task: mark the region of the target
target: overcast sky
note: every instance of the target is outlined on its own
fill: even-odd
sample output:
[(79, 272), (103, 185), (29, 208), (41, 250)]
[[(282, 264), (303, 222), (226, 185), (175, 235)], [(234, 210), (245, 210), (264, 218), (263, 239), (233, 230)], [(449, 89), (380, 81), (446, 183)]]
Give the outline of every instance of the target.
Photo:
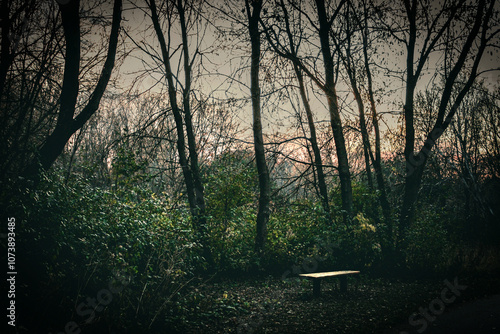
[[(202, 76), (196, 79), (194, 87), (215, 98), (235, 97), (240, 98), (249, 98), (249, 68), (243, 68), (249, 64), (249, 47), (240, 42), (233, 49), (230, 43), (226, 43), (226, 48), (222, 48), (220, 42), (216, 37), (216, 27), (229, 26), (228, 22), (218, 18), (211, 17), (209, 23), (201, 22), (199, 28), (206, 28), (203, 39), (199, 44), (203, 56), (197, 58), (203, 62)], [(145, 42), (151, 45), (159, 53), (159, 49), (154, 31), (151, 27), (151, 18), (125, 0), (123, 13), (124, 27), (133, 39), (140, 44)], [(386, 77), (380, 71), (374, 79), (377, 88), (385, 87), (393, 91), (391, 95), (380, 100), (379, 108), (381, 112), (394, 111), (402, 111), (400, 107), (404, 101), (404, 81)], [(286, 103), (272, 112), (269, 104), (263, 98), (264, 128), (265, 132), (285, 131), (290, 124), (290, 113), (294, 112), (290, 105)], [(126, 60), (120, 70), (124, 87), (129, 86), (133, 79), (137, 78), (138, 72), (153, 64), (151, 57), (140, 50), (135, 50)], [(377, 56), (386, 59), (391, 66), (403, 68), (406, 54), (398, 54), (403, 48), (395, 44), (390, 47), (380, 48)], [(343, 106), (345, 116), (356, 110), (349, 88), (339, 79), (338, 89), (339, 97)], [(320, 94), (310, 94), (311, 99), (316, 117), (316, 121), (320, 122), (329, 120), (324, 97)], [(435, 63), (442, 60), (442, 55), (437, 53), (432, 56), (427, 69), (419, 83), (420, 90), (428, 87), (435, 68)], [(249, 102), (246, 107), (235, 110), (244, 127), (251, 127), (251, 112)], [(498, 53), (487, 54), (483, 57), (482, 68), (493, 68), (499, 66)], [(143, 90), (154, 86), (161, 78), (160, 74), (144, 79), (138, 89)], [(491, 87), (499, 81), (499, 71), (487, 73), (484, 77)], [(237, 77), (241, 84), (227, 80), (236, 70), (242, 68)], [(174, 48), (180, 44), (180, 35), (173, 33), (171, 43)], [(386, 115), (385, 120), (392, 126), (395, 122), (398, 115)], [(127, 38), (126, 48), (134, 48), (133, 43)], [(266, 85), (263, 81), (262, 90), (265, 94)], [(158, 84), (154, 90), (163, 89)], [(177, 66), (177, 62), (174, 58), (173, 65)], [(191, 40), (196, 41), (192, 35)], [(202, 68), (197, 66), (194, 70)], [(194, 43), (190, 52), (194, 49)], [(109, 10), (111, 14), (111, 5)]]

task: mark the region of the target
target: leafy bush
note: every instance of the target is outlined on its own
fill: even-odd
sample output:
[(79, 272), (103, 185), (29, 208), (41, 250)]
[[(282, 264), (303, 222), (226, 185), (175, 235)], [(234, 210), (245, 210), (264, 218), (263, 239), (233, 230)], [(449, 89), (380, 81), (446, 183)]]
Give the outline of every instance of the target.
[(168, 210), (171, 206), (168, 198), (158, 196), (142, 189), (128, 188), (127, 193), (133, 192), (135, 196), (120, 196), (125, 190), (114, 192), (91, 187), (83, 180), (77, 180), (69, 186), (63, 183), (55, 174), (25, 201), (27, 232), (22, 238), (30, 241), (25, 247), (26, 253), (35, 256), (33, 261), (42, 265), (40, 278), (50, 287), (58, 286), (63, 287), (57, 297), (72, 306), (89, 296), (95, 296), (98, 291), (107, 286), (118, 271), (134, 278), (122, 293), (120, 298), (104, 311), (102, 316), (115, 324), (123, 323), (123, 319), (134, 319), (143, 326), (152, 324), (165, 309), (170, 299), (184, 286), (194, 270), (202, 261), (198, 254), (198, 246), (194, 240), (188, 213), (184, 210)]
[(253, 254), (253, 236), (255, 229), (255, 207), (257, 196), (257, 186), (258, 182), (256, 169), (248, 153), (244, 151), (224, 154), (208, 166), (205, 171), (206, 177), (205, 193), (209, 218), (209, 230), (211, 247), (219, 269), (227, 269), (248, 270), (255, 262), (255, 254)]
[(328, 243), (328, 233), (324, 233), (330, 228), (327, 225), (323, 208), (316, 202), (305, 199), (294, 201), (289, 205), (275, 210), (270, 218), (268, 230), (269, 232), (268, 249), (271, 254), (270, 262), (275, 264), (298, 263), (302, 262), (305, 257), (312, 256), (318, 254), (312, 254), (322, 245)]
[(407, 266), (415, 270), (432, 271), (436, 271), (443, 270), (447, 262), (447, 257), (449, 256), (450, 242), (448, 233), (446, 229), (447, 221), (442, 210), (434, 208), (430, 210), (421, 210), (416, 222), (410, 227), (407, 237), (407, 247), (406, 251)]

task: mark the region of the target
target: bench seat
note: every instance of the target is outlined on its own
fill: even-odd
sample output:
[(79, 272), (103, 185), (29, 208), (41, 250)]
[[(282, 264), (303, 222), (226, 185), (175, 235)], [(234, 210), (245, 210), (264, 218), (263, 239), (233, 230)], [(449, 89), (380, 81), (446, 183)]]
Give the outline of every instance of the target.
[(320, 285), (321, 279), (328, 277), (334, 277), (338, 276), (340, 280), (340, 289), (343, 293), (347, 291), (347, 275), (358, 274), (361, 272), (357, 271), (347, 270), (349, 271), (341, 271), (323, 272), (304, 274), (299, 274), (299, 277), (305, 278), (313, 280), (313, 293), (314, 297), (319, 297), (321, 294), (321, 290)]

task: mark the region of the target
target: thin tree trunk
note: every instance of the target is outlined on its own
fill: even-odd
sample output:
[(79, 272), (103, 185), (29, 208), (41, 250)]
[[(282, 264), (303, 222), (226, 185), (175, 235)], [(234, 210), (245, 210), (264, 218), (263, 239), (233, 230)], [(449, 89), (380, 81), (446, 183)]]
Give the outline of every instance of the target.
[(323, 167), (321, 154), (317, 140), (316, 130), (313, 116), (311, 108), (308, 100), (306, 94), (304, 83), (303, 76), (300, 70), (296, 64), (294, 64), (294, 68), (299, 85), (299, 89), (306, 113), (307, 117), (310, 134), (309, 142), (310, 141), (314, 156), (314, 166), (317, 174), (319, 190), (323, 207), (327, 215), (327, 218), (330, 223), (332, 223), (329, 203), (328, 193)]
[(194, 183), (187, 159), (185, 138), (182, 115), (178, 106), (177, 97), (174, 84), (173, 74), (170, 62), (170, 57), (164, 35), (159, 22), (155, 1), (151, 0), (149, 4), (154, 28), (158, 38), (162, 54), (163, 61), (165, 68), (169, 100), (177, 131), (177, 149), (179, 156), (179, 160), (185, 181), (188, 201), (193, 217), (196, 214), (195, 207)]
[[(432, 129), (427, 135), (423, 146), (419, 152), (415, 155), (415, 133), (413, 121), (414, 113), (414, 94), (417, 81), (428, 53), (421, 54), (416, 72), (413, 67), (416, 39), (417, 0), (410, 4), (409, 0), (405, 0), (405, 4), (410, 25), (409, 30), (409, 40), (407, 46), (407, 78), (406, 99), (404, 108), (406, 132), (406, 140), (404, 154), (407, 168), (405, 182), (405, 188), (400, 216), (400, 231), (399, 238), (403, 240), (409, 228), (415, 220), (415, 206), (424, 168), (428, 157), (437, 141), (447, 128), (451, 122), (455, 113), (474, 82), (481, 59), (488, 42), (486, 32), (489, 28), (489, 21), (493, 14), (494, 0), (486, 10), (486, 0), (479, 1), (474, 22), (465, 42), (461, 48), (458, 58), (446, 78), (438, 110), (438, 116)], [(480, 31), (480, 42), (478, 46), (471, 70), (465, 83), (452, 103), (451, 107), (449, 107), (453, 90), (457, 79), (467, 59), (470, 55), (470, 51)]]
[[(402, 207), (400, 215), (400, 234), (399, 239), (404, 239), (407, 233), (407, 229), (414, 223), (415, 219), (415, 213), (416, 207), (415, 207), (422, 178), (423, 172), (425, 166), (425, 162), (423, 160), (422, 163), (417, 166), (413, 167), (410, 173), (407, 173), (405, 180), (405, 184), (403, 200)], [(427, 160), (425, 156), (421, 158)]]
[[(157, 11), (155, 1), (151, 0), (148, 4), (150, 8), (153, 25), (157, 35), (161, 50), (163, 61), (165, 68), (165, 74), (167, 82), (169, 99), (176, 126), (177, 134), (177, 150), (179, 155), (179, 159), (186, 187), (186, 191), (191, 214), (203, 248), (203, 255), (210, 265), (213, 261), (207, 240), (208, 233), (206, 223), (205, 205), (203, 193), (203, 187), (199, 174), (196, 146), (191, 119), (189, 96), (190, 91), (185, 87), (183, 94), (183, 107), (186, 112), (186, 124), (188, 135), (188, 143), (191, 161), (190, 166), (186, 152), (186, 146), (183, 119), (178, 103), (174, 82), (174, 76), (170, 62), (170, 55), (163, 32), (161, 28)], [(184, 52), (185, 75), (186, 85), (189, 88), (191, 84), (191, 77), (189, 56), (187, 52), (187, 36), (184, 13), (180, 14), (182, 10), (182, 4), (179, 0), (178, 7), (181, 18), (181, 24)], [(193, 173), (193, 166), (197, 170)]]
[(245, 4), (248, 18), (248, 26), (251, 43), (251, 94), (253, 118), (253, 123), (254, 145), (257, 168), (259, 176), (259, 204), (256, 225), (256, 235), (255, 248), (258, 254), (263, 255), (265, 249), (267, 234), (267, 225), (270, 214), (270, 180), (268, 168), (266, 163), (262, 129), (259, 80), (260, 50), (261, 44), (259, 27), (260, 13), (262, 9), (262, 0), (254, 0), (250, 6), (250, 0), (245, 0)]
[(183, 47), (185, 82), (183, 94), (183, 99), (184, 115), (186, 127), (190, 165), (193, 180), (195, 203), (195, 216), (194, 214), (195, 223), (200, 234), (200, 239), (203, 245), (204, 257), (211, 266), (214, 262), (209, 247), (207, 219), (206, 214), (206, 207), (204, 193), (204, 189), (200, 174), (196, 140), (193, 128), (190, 98), (191, 90), (191, 61), (189, 57), (189, 53), (187, 33), (187, 28), (185, 18), (185, 12), (182, 0), (178, 0), (177, 6), (178, 8), (181, 28)]
[(383, 174), (381, 158), (381, 144), (379, 122), (374, 96), (372, 78), (368, 54), (368, 27), (367, 23), (368, 15), (365, 2), (364, 7), (364, 32), (362, 37), (363, 43), (363, 52), (365, 68), (367, 79), (368, 98), (370, 104), (371, 116), (374, 129), (375, 139), (375, 157), (371, 154), (372, 161), (375, 172), (375, 177), (379, 193), (379, 200), (382, 210), (382, 212), (386, 226), (386, 235), (387, 243), (385, 248), (387, 256), (392, 256), (394, 245), (393, 228), (394, 230), (392, 215), (388, 197), (386, 184)]
[(414, 123), (414, 93), (417, 81), (414, 71), (414, 60), (416, 37), (416, 13), (417, 9), (416, 0), (412, 3), (408, 0), (405, 4), (409, 26), (409, 37), (407, 47), (406, 70), (406, 86), (404, 110), (405, 130), (405, 143), (404, 154), (406, 165), (406, 171), (403, 201), (399, 219), (399, 228), (398, 245), (405, 235), (407, 227), (412, 223), (414, 216), (414, 205), (418, 195), (418, 189), (420, 182), (419, 173), (414, 173), (416, 170), (412, 167), (410, 162), (414, 157), (415, 134)]
[(344, 221), (346, 224), (350, 222), (352, 217), (352, 205), (353, 201), (351, 180), (349, 168), (347, 152), (343, 132), (334, 78), (334, 63), (330, 48), (329, 31), (330, 33), (330, 25), (326, 15), (326, 10), (324, 0), (316, 0), (319, 22), (319, 34), (325, 70), (325, 91), (327, 98), (330, 116), (331, 125), (336, 148), (341, 191), (342, 206)]
[(372, 155), (368, 134), (365, 117), (364, 110), (364, 106), (361, 95), (358, 89), (357, 84), (355, 77), (355, 73), (348, 69), (348, 74), (351, 84), (353, 90), (353, 94), (357, 103), (360, 120), (360, 129), (362, 137), (364, 158), (365, 162), (365, 166), (368, 184), (370, 189), (373, 190), (373, 179), (370, 164), (370, 155)]
[(288, 12), (283, 0), (281, 0), (281, 6), (284, 12), (284, 17), (288, 36), (294, 71), (299, 84), (299, 90), (306, 114), (307, 117), (310, 135), (310, 140), (314, 156), (314, 166), (317, 175), (319, 191), (323, 207), (326, 213), (328, 221), (332, 224), (328, 192), (323, 167), (322, 158), (317, 139), (316, 129), (312, 112), (306, 92), (303, 75), (298, 63), (297, 51), (294, 42), (290, 27)]
[(97, 110), (110, 78), (115, 61), (121, 18), (122, 0), (115, 0), (113, 10), (113, 17), (108, 52), (100, 77), (88, 103), (78, 115), (74, 117), (79, 89), (80, 38), (79, 0), (75, 0), (60, 5), (62, 21), (66, 43), (66, 54), (62, 88), (60, 102), (60, 110), (54, 131), (50, 134), (45, 142), (36, 154), (33, 160), (24, 171), (24, 176), (33, 181), (37, 185), (41, 172), (49, 169), (63, 150), (67, 142), (76, 131), (80, 129)]

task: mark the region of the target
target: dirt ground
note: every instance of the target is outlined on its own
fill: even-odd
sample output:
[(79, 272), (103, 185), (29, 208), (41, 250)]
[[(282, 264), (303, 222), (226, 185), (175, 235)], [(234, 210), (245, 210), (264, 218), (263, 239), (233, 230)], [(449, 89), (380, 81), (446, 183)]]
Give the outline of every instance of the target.
[(444, 310), (441, 315), (429, 317), (429, 321), (421, 321), (415, 326), (410, 326), (408, 321), (383, 332), (383, 334), (401, 334), (406, 333), (411, 334), (415, 333), (436, 334), (492, 334), (500, 333), (500, 294), (499, 294), (479, 299), (480, 300), (469, 301), (457, 306), (452, 306)]
[[(285, 282), (275, 278), (263, 278), (243, 281), (227, 280), (216, 283), (210, 283), (198, 289), (207, 304), (185, 318), (190, 320), (190, 325), (175, 328), (172, 332), (193, 333), (307, 333), (372, 334), (459, 333), (467, 334), (500, 333), (500, 285), (497, 276), (486, 275), (480, 278), (452, 277), (428, 280), (397, 281), (369, 278), (349, 281), (349, 291), (345, 293), (339, 292), (337, 280), (326, 280), (322, 284), (322, 296), (313, 299), (311, 282), (293, 280)], [(195, 316), (208, 311), (211, 316), (207, 317)], [(452, 294), (453, 287), (458, 287), (459, 292)], [(219, 314), (216, 321), (213, 314)]]

